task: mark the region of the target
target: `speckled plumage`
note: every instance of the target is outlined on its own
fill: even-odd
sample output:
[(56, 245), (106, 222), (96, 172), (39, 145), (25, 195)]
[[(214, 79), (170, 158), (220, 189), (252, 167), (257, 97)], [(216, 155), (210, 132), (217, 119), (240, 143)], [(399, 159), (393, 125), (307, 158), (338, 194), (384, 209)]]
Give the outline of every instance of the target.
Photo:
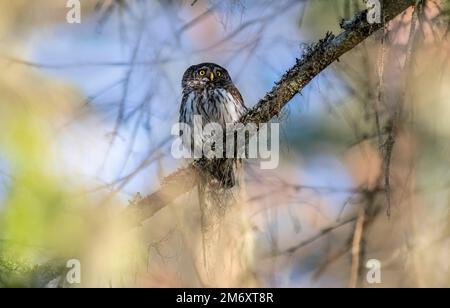
[[(182, 83), (183, 92), (180, 110), (179, 122), (188, 124), (192, 131), (198, 123), (194, 123), (194, 116), (197, 115), (201, 117), (203, 127), (207, 124), (212, 122), (217, 123), (222, 127), (225, 133), (226, 124), (237, 123), (246, 110), (242, 97), (240, 93), (233, 83), (226, 69), (214, 63), (202, 63), (188, 68), (183, 76)], [(214, 176), (226, 186), (233, 186), (235, 181), (235, 168), (234, 166), (228, 171), (218, 171)], [(205, 136), (195, 136), (192, 132), (191, 136), (181, 136), (185, 145), (189, 143), (186, 138), (190, 138), (191, 150), (193, 152), (194, 142), (205, 142)], [(224, 159), (215, 159), (219, 165)]]

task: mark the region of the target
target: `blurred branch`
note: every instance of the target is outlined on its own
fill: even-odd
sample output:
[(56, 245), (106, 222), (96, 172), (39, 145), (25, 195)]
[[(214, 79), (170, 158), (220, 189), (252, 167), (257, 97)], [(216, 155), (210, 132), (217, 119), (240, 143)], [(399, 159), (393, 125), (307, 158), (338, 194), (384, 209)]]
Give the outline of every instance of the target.
[[(152, 216), (171, 202), (176, 198), (189, 191), (197, 184), (197, 177), (198, 179), (197, 169), (193, 167), (188, 167), (179, 170), (166, 177), (162, 182), (159, 190), (144, 198), (137, 197), (127, 209), (127, 214), (130, 214), (133, 223), (140, 224), (146, 219)], [(138, 216), (134, 215), (136, 210), (138, 210)]]
[(354, 230), (353, 236), (352, 247), (352, 254), (351, 273), (349, 285), (350, 288), (356, 288), (358, 285), (358, 280), (360, 276), (361, 267), (363, 250), (362, 246), (364, 241), (363, 237), (363, 233), (364, 225), (366, 219), (365, 208), (360, 206), (358, 216)]
[[(368, 24), (367, 19), (367, 11), (361, 11), (350, 20), (341, 22), (341, 27), (345, 30), (337, 36), (327, 33), (325, 38), (307, 48), (304, 55), (296, 61), (295, 65), (289, 69), (268, 93), (251, 109), (242, 117), (241, 122), (245, 124), (251, 123), (258, 124), (268, 122), (279, 114), (282, 108), (314, 78), (331, 64), (336, 61), (343, 55), (354, 48), (377, 31), (384, 27), (384, 24)], [(126, 212), (137, 215), (133, 221), (139, 224), (151, 217), (158, 211), (195, 187), (198, 180), (198, 173), (208, 169), (208, 162), (195, 163), (186, 168), (178, 170), (163, 181), (159, 190), (145, 198), (137, 200), (130, 205)], [(383, 20), (388, 22), (415, 4), (415, 0), (381, 0)]]
[(407, 45), (406, 56), (404, 67), (405, 75), (406, 76), (404, 90), (402, 91), (400, 101), (395, 110), (388, 120), (387, 127), (387, 137), (385, 141), (381, 146), (380, 150), (383, 154), (384, 183), (387, 206), (387, 215), (390, 216), (391, 212), (391, 162), (399, 128), (399, 121), (403, 114), (403, 108), (406, 97), (406, 90), (409, 85), (408, 74), (411, 69), (411, 59), (413, 55), (413, 49), (415, 41), (419, 12), (422, 8), (423, 3), (419, 0), (416, 0), (413, 13), (412, 14), (409, 37)]
[(357, 221), (357, 217), (351, 217), (349, 218), (344, 220), (338, 223), (336, 223), (330, 226), (323, 229), (316, 235), (310, 238), (283, 251), (278, 251), (276, 252), (272, 255), (271, 256), (290, 255), (294, 253), (298, 250), (318, 240), (333, 231), (353, 222)]
[(151, 66), (161, 64), (165, 64), (170, 62), (174, 60), (173, 58), (161, 58), (153, 60), (147, 61), (136, 61), (132, 62), (126, 61), (118, 61), (96, 62), (85, 62), (65, 63), (57, 64), (41, 63), (29, 61), (14, 57), (6, 54), (0, 53), (0, 57), (13, 64), (17, 64), (26, 66), (34, 68), (49, 69), (55, 70), (72, 69), (78, 69), (86, 67), (120, 67), (143, 66)]

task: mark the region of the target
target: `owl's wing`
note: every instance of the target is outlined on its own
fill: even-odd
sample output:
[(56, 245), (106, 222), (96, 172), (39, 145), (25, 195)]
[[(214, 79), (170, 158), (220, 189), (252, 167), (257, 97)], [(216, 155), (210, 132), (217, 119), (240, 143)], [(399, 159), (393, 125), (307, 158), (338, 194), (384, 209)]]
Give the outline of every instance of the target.
[(243, 99), (239, 91), (234, 85), (230, 85), (227, 90), (229, 91), (229, 92), (233, 97), (240, 105), (244, 110), (247, 110), (247, 108), (244, 103)]
[(186, 122), (186, 106), (189, 95), (188, 95), (185, 93), (183, 93), (183, 94), (179, 110), (179, 122), (182, 123)]
[[(193, 104), (188, 100), (192, 100), (191, 96), (187, 93), (183, 92), (183, 94), (180, 106), (179, 113), (179, 123), (183, 123), (190, 124), (190, 121), (191, 115), (189, 114), (191, 111), (189, 106)], [(181, 129), (179, 135), (181, 136), (183, 135), (183, 131)]]
[(246, 113), (248, 109), (245, 105), (242, 97), (239, 91), (234, 85), (229, 85), (231, 86), (228, 86), (227, 90), (233, 98), (236, 103), (237, 111), (239, 115), (239, 119), (240, 118)]

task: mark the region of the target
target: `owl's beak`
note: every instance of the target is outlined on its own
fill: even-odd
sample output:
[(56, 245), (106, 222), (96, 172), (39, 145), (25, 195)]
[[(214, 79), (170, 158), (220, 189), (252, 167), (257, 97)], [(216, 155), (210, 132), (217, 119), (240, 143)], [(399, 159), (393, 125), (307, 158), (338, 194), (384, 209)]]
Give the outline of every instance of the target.
[(214, 79), (214, 75), (211, 71), (210, 76), (210, 80), (213, 81)]

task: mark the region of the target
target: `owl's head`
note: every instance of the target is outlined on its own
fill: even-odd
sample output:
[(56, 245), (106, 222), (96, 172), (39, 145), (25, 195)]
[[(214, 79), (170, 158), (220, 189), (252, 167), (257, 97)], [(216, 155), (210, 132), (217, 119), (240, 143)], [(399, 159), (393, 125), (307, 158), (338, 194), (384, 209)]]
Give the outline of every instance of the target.
[(202, 88), (209, 85), (217, 87), (224, 86), (232, 83), (231, 79), (226, 69), (216, 64), (212, 63), (200, 63), (202, 64), (193, 65), (188, 68), (185, 72), (182, 79), (182, 88)]

